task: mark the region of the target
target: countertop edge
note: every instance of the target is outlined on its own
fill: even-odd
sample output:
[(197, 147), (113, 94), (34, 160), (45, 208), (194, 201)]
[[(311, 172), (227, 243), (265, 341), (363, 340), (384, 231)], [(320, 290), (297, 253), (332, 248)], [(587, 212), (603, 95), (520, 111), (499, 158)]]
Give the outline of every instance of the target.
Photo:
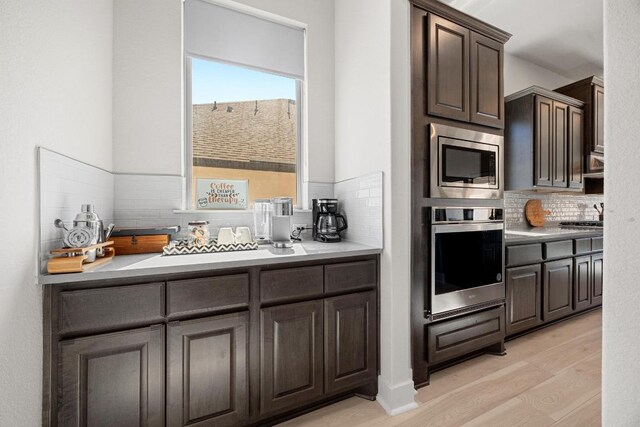
[(517, 236), (505, 238), (505, 246), (520, 245), (518, 244), (537, 243), (564, 240), (569, 240), (578, 238), (597, 237), (603, 237), (603, 230), (580, 230), (574, 232), (566, 233), (552, 234), (541, 236)]
[(37, 284), (43, 286), (76, 283), (87, 283), (105, 280), (153, 276), (169, 274), (194, 273), (205, 271), (215, 271), (246, 267), (295, 263), (332, 259), (337, 259), (381, 254), (384, 248), (366, 247), (360, 249), (333, 252), (315, 253), (292, 257), (249, 259), (216, 263), (189, 264), (178, 266), (172, 266), (151, 268), (127, 269), (104, 271), (98, 271), (87, 273), (75, 273), (48, 275), (38, 275)]

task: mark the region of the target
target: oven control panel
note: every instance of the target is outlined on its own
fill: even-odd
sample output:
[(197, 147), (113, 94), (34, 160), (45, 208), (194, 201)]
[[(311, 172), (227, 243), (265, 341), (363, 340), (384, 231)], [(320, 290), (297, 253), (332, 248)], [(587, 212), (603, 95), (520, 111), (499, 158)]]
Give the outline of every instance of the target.
[(481, 222), (500, 222), (504, 221), (504, 213), (502, 208), (486, 208), (488, 207), (478, 208), (455, 207), (451, 208), (433, 208), (432, 223), (458, 223)]

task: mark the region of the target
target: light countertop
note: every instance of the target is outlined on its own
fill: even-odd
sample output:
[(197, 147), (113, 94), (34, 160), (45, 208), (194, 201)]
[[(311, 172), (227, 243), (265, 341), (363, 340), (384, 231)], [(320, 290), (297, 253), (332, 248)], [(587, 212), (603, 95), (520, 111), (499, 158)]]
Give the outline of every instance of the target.
[(527, 225), (509, 228), (505, 229), (505, 245), (509, 245), (525, 243), (533, 243), (537, 242), (559, 240), (586, 237), (598, 237), (603, 235), (603, 228), (571, 228), (561, 227), (556, 223), (550, 223), (542, 227), (531, 227)]
[(44, 285), (93, 281), (167, 274), (217, 270), (262, 265), (270, 265), (284, 263), (309, 261), (377, 254), (381, 253), (383, 249), (352, 242), (326, 243), (311, 241), (307, 241), (300, 243), (295, 243), (291, 249), (275, 249), (268, 245), (257, 250), (207, 254), (164, 256), (160, 254), (127, 255), (115, 256), (113, 261), (89, 271), (80, 273), (54, 274), (41, 274), (38, 279), (39, 284)]

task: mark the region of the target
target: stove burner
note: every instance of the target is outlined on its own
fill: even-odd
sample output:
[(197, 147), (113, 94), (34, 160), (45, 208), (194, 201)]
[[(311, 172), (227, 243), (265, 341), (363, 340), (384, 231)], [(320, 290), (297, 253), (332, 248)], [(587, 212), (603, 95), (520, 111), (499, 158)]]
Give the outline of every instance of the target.
[(583, 227), (602, 228), (603, 226), (603, 221), (569, 221), (565, 222), (560, 222), (560, 226), (563, 227)]

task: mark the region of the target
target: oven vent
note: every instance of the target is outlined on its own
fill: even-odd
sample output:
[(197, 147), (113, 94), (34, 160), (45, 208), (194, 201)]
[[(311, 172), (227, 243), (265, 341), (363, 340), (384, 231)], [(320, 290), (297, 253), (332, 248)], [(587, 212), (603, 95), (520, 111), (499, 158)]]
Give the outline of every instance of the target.
[(431, 317), (431, 321), (435, 321), (456, 316), (489, 308), (497, 306), (504, 304), (504, 299), (499, 299), (471, 306), (453, 310), (442, 313), (434, 314)]

